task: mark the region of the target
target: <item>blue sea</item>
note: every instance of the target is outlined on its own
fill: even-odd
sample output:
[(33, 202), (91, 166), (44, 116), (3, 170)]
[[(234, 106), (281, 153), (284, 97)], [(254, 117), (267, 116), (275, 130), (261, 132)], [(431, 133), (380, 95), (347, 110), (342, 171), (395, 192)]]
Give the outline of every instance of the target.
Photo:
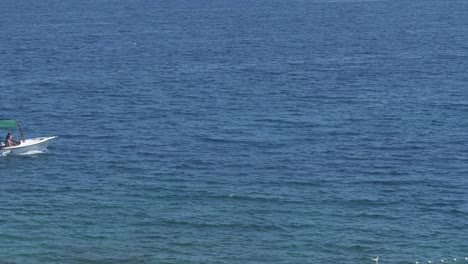
[[(456, 263), (464, 263), (468, 253), (468, 0), (89, 0), (71, 1), (49, 0), (3, 0), (0, 9), (0, 117), (18, 118), (27, 138), (57, 135), (46, 154), (0, 157), (0, 263), (370, 263), (378, 255), (380, 263), (408, 263), (459, 259)], [(1, 130), (2, 141), (8, 130)]]

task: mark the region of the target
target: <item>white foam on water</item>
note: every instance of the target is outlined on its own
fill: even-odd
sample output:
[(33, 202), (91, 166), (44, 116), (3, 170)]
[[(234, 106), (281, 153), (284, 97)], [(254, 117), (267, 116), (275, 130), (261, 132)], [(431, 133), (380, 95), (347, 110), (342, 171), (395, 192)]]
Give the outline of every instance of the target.
[(3, 156), (7, 156), (11, 155), (11, 152), (2, 152), (1, 156), (2, 155)]
[(30, 150), (32, 151), (23, 152), (25, 153), (17, 154), (18, 155), (22, 155), (22, 156), (26, 155), (30, 155), (43, 154), (47, 153), (47, 150)]

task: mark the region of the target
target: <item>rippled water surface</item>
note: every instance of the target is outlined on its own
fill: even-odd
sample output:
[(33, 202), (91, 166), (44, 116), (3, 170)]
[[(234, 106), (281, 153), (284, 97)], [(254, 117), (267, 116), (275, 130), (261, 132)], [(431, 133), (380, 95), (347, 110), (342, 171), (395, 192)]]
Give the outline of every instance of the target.
[(18, 118), (27, 137), (59, 135), (51, 142), (48, 154), (0, 158), (0, 263), (372, 263), (371, 257), (380, 256), (381, 263), (413, 263), (468, 256), (468, 158), (467, 154), (468, 126), (468, 2), (463, 0), (364, 1), (328, 0), (153, 1), (137, 0), (62, 1), (4, 0), (0, 12), (0, 116)]

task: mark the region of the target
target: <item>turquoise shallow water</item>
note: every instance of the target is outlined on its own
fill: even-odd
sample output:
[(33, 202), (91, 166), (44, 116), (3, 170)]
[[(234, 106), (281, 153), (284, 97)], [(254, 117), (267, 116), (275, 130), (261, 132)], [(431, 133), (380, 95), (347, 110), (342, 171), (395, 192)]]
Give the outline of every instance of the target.
[(467, 139), (468, 92), (467, 88), (468, 34), (468, 2), (459, 0), (447, 1), (278, 1), (143, 1), (14, 1), (6, 0), (0, 11), (0, 116), (19, 118), (27, 137), (59, 135), (50, 145), (48, 154), (0, 158), (0, 263), (373, 263), (369, 258), (380, 255), (380, 263), (413, 263), (468, 256)]

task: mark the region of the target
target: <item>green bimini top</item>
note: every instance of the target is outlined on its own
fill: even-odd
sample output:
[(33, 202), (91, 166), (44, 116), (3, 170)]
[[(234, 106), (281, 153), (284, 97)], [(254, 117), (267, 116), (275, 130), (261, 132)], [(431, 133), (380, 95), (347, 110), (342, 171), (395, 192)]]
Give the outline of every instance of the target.
[(0, 129), (4, 129), (15, 128), (17, 127), (17, 121), (14, 119), (0, 119)]

